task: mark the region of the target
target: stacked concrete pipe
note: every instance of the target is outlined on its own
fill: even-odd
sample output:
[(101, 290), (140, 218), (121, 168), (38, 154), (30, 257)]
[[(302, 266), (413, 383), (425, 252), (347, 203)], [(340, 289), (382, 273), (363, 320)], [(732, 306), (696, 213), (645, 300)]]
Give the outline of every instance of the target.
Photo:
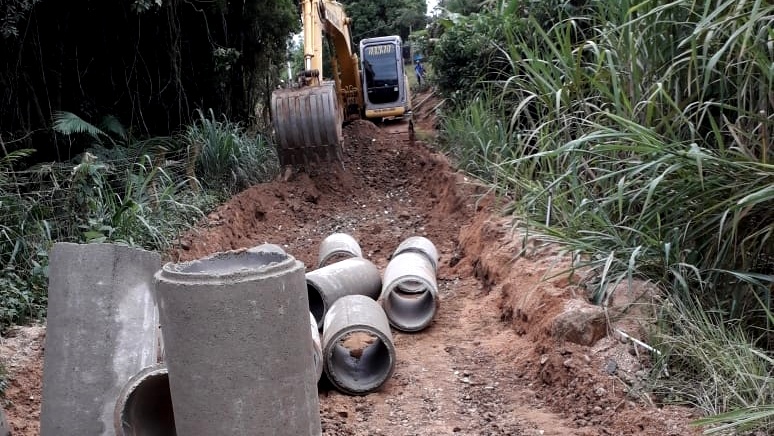
[(284, 252), (258, 247), (251, 250), (225, 252), (194, 261), (178, 264), (167, 263), (156, 275), (159, 308), (167, 360), (170, 388), (177, 431), (184, 435), (265, 435), (290, 436), (321, 435), (317, 383), (310, 345), (312, 339), (303, 264)]
[[(433, 269), (435, 275), (437, 273), (439, 257), (437, 249), (429, 239), (421, 236), (412, 236), (401, 242), (392, 255), (393, 258), (403, 253), (410, 252), (418, 253), (424, 255), (431, 262)], [(408, 280), (401, 280), (397, 285), (399, 290), (406, 293), (422, 293), (425, 287), (422, 282), (412, 281)]]
[(435, 245), (428, 238), (420, 236), (413, 236), (402, 241), (393, 253), (393, 257), (405, 252), (414, 252), (422, 254), (427, 257), (432, 264), (433, 270), (437, 272), (438, 267), (439, 255)]
[(316, 319), (319, 327), (323, 326), (325, 315), (329, 309), (339, 298), (349, 295), (363, 295), (375, 300), (379, 297), (381, 289), (381, 278), (378, 268), (371, 262), (360, 257), (352, 257), (326, 266), (311, 272), (306, 273), (306, 279), (309, 305), (309, 309)]
[(404, 251), (393, 257), (385, 269), (381, 295), (379, 299), (389, 320), (391, 325), (397, 329), (408, 332), (415, 332), (425, 329), (432, 321), (439, 305), (435, 267), (426, 254), (412, 251)]
[(326, 315), (323, 331), (323, 353), (324, 369), (328, 378), (335, 387), (345, 393), (356, 395), (363, 395), (377, 390), (393, 375), (396, 359), (396, 354), (392, 339), (389, 322), (381, 306), (371, 298), (361, 295), (350, 295), (338, 299), (331, 307)]
[(318, 268), (323, 267), (330, 263), (352, 257), (362, 257), (362, 251), (357, 241), (350, 235), (343, 233), (334, 233), (325, 238), (321, 243), (318, 258)]
[[(120, 436), (176, 436), (176, 432), (169, 380), (166, 364), (160, 363), (144, 369), (134, 376), (125, 384), (116, 401), (114, 416), (115, 435)], [(310, 312), (310, 328), (312, 335), (312, 351), (316, 377), (319, 381), (323, 371), (321, 341), (316, 321)], [(2, 431), (2, 425), (0, 422), (0, 436), (6, 436)]]
[(144, 368), (156, 363), (158, 318), (153, 291), (153, 275), (161, 265), (160, 257), (157, 253), (111, 244), (88, 244), (56, 243), (50, 253), (47, 329), (45, 344), (41, 422), (41, 436), (113, 435), (115, 400), (125, 382)]

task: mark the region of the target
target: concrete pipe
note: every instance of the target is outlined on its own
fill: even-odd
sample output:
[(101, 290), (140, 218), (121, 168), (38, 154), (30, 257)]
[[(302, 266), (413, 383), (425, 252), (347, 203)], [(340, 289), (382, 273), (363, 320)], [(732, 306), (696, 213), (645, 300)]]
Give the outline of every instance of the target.
[(317, 382), (310, 345), (312, 341), (303, 264), (287, 254), (273, 249), (262, 250), (257, 247), (249, 250), (224, 252), (194, 261), (177, 264), (167, 263), (156, 275), (159, 309), (163, 332), (176, 427), (181, 435), (214, 435), (321, 435)]
[(413, 236), (404, 240), (396, 249), (393, 254), (393, 257), (405, 252), (416, 252), (425, 255), (432, 264), (434, 271), (437, 272), (439, 259), (439, 254), (434, 244), (427, 238), (420, 236)]
[(5, 413), (1, 408), (0, 410), (0, 436), (12, 436), (11, 430), (11, 426), (6, 417)]
[(50, 254), (47, 329), (45, 343), (42, 402), (40, 421), (40, 434), (44, 436), (94, 435), (108, 436), (113, 434), (115, 399), (126, 380), (157, 361), (157, 336), (158, 317), (153, 289), (153, 275), (161, 265), (160, 254), (113, 244), (89, 244), (55, 243)]
[(323, 357), (325, 373), (333, 385), (342, 392), (354, 395), (362, 395), (378, 390), (393, 374), (396, 361), (396, 354), (392, 339), (389, 322), (381, 306), (375, 301), (363, 295), (343, 296), (332, 305), (325, 318), (323, 333)]
[(428, 326), (434, 317), (438, 307), (438, 294), (435, 270), (427, 256), (416, 252), (404, 251), (391, 259), (385, 270), (382, 291), (379, 299), (392, 326), (400, 330), (410, 332), (420, 331)]
[(375, 300), (379, 297), (382, 282), (378, 269), (371, 261), (358, 257), (353, 257), (329, 265), (311, 272), (306, 273), (306, 279), (309, 305), (309, 309), (317, 320), (318, 327), (322, 327), (326, 313), (334, 302), (345, 295), (364, 295)]
[(313, 361), (316, 377), (318, 382), (321, 377), (323, 371), (322, 352), (321, 339), (319, 333), (319, 329), (316, 320), (312, 314), (309, 314), (310, 320), (310, 326), (312, 337), (312, 341)]
[(318, 259), (318, 269), (328, 264), (351, 257), (362, 257), (362, 251), (357, 241), (350, 235), (343, 233), (334, 233), (327, 237), (321, 242)]
[(163, 363), (145, 368), (135, 375), (126, 383), (119, 394), (115, 404), (115, 435), (120, 436), (176, 436), (176, 430), (167, 368)]

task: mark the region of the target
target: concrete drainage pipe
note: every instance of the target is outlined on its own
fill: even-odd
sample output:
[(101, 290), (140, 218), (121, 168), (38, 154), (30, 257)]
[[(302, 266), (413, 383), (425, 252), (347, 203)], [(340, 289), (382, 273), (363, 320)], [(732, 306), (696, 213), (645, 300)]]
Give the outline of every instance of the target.
[(115, 435), (120, 436), (176, 436), (176, 431), (167, 368), (163, 363), (145, 368), (135, 375), (124, 385), (117, 398), (114, 416)]
[(317, 321), (318, 328), (322, 327), (326, 312), (339, 298), (349, 295), (364, 295), (374, 300), (379, 297), (382, 282), (378, 268), (368, 260), (358, 257), (353, 257), (326, 266), (322, 268), (306, 273), (306, 279), (309, 304), (309, 309)]
[(325, 318), (323, 333), (323, 356), (325, 373), (333, 385), (342, 392), (354, 395), (362, 395), (378, 390), (393, 374), (396, 361), (396, 354), (388, 320), (382, 308), (376, 301), (361, 295), (353, 295), (340, 298), (332, 305)]
[(327, 237), (321, 242), (318, 259), (318, 269), (328, 264), (348, 258), (353, 257), (362, 257), (362, 251), (357, 241), (350, 235), (343, 233), (334, 233)]
[(156, 274), (156, 288), (169, 375), (169, 382), (177, 430), (182, 435), (242, 435), (260, 433), (281, 436), (318, 436), (322, 434), (317, 393), (317, 382), (310, 345), (312, 339), (303, 264), (287, 254), (270, 247), (224, 252), (194, 261), (176, 264), (168, 263)]
[(382, 291), (379, 299), (392, 326), (402, 331), (413, 332), (419, 331), (425, 328), (432, 322), (438, 307), (438, 294), (435, 270), (427, 256), (416, 252), (405, 251), (392, 258), (385, 270)]
[(439, 257), (438, 251), (433, 243), (427, 238), (420, 236), (413, 236), (404, 240), (396, 249), (393, 254), (393, 257), (405, 252), (416, 252), (425, 255), (432, 264), (434, 272), (437, 272)]

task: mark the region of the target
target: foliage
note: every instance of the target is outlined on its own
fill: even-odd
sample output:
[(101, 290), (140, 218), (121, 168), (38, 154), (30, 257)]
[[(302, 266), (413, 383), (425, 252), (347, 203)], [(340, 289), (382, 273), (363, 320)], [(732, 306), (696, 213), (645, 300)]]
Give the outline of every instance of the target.
[[(771, 313), (774, 278), (774, 151), (770, 139), (774, 133), (774, 104), (771, 95), (774, 73), (771, 69), (771, 29), (774, 5), (760, 1), (717, 0), (701, 3), (683, 0), (665, 3), (647, 0), (636, 4), (608, 1), (592, 2), (568, 16), (558, 11), (554, 17), (529, 12), (532, 2), (523, 2), (515, 19), (496, 10), (449, 24), (436, 49), (435, 71), (463, 71), (445, 83), (446, 91), (476, 89), (477, 94), (456, 94), (463, 104), (444, 119), (447, 148), (463, 167), (496, 185), (498, 190), (513, 199), (514, 224), (564, 245), (591, 273), (586, 283), (595, 301), (605, 305), (618, 285), (640, 277), (658, 283), (675, 299), (680, 316), (666, 317), (679, 347), (703, 344), (697, 333), (681, 328), (678, 320), (695, 309), (685, 305), (697, 299), (704, 303), (699, 312), (715, 313), (703, 325), (723, 326), (725, 340), (748, 345), (742, 352), (727, 356), (741, 368), (758, 347), (769, 361), (774, 342)], [(766, 396), (763, 403), (730, 401), (719, 403), (712, 413), (740, 407), (759, 418), (753, 425), (763, 426), (772, 399)], [(717, 364), (714, 370), (731, 385), (734, 374)], [(486, 52), (478, 71), (461, 69)], [(677, 359), (673, 363), (689, 371), (699, 364)]]
[[(564, 1), (528, 1), (498, 2), (489, 7), (489, 11), (484, 13), (473, 13), (467, 16), (450, 14), (438, 20), (441, 29), (437, 41), (433, 46), (431, 61), (435, 70), (450, 73), (437, 75), (438, 90), (447, 97), (454, 97), (456, 101), (463, 102), (470, 99), (488, 83), (505, 80), (512, 71), (507, 54), (502, 48), (507, 42), (507, 35), (517, 34), (529, 40), (529, 44), (540, 43), (539, 35), (531, 32), (530, 25), (538, 23), (541, 29), (549, 28), (566, 17), (580, 13), (580, 9)], [(481, 2), (478, 7), (483, 8), (487, 2)]]
[(38, 149), (34, 161), (70, 160), (87, 148), (82, 138), (76, 141), (50, 132), (50, 120), (61, 110), (76, 113), (91, 123), (101, 114), (110, 113), (130, 124), (130, 133), (137, 137), (170, 136), (191, 122), (195, 107), (210, 107), (232, 119), (253, 123), (267, 120), (270, 92), (276, 87), (285, 58), (286, 41), (299, 27), (299, 15), (294, 0), (233, 0), (201, 3), (178, 0), (138, 0), (114, 2), (79, 0), (68, 2), (25, 0), (1, 0), (0, 27), (0, 95), (0, 123), (5, 137), (25, 141), (12, 141), (16, 146)]
[(426, 26), (426, 0), (417, 1), (407, 0), (343, 0), (348, 15), (352, 20), (351, 30), (353, 42), (357, 47), (361, 39), (389, 35), (399, 35), (406, 42), (412, 30), (418, 30)]
[(187, 129), (184, 140), (192, 150), (189, 154), (196, 156), (196, 175), (206, 187), (213, 188), (220, 187), (233, 194), (253, 184), (268, 180), (278, 172), (279, 165), (275, 149), (264, 136), (259, 134), (254, 137), (249, 137), (238, 124), (224, 119), (220, 122), (215, 116), (211, 109), (208, 118), (199, 110), (199, 120)]
[(484, 1), (480, 0), (442, 0), (438, 2), (438, 6), (450, 12), (463, 15), (468, 15), (482, 11)]
[(504, 73), (507, 61), (498, 49), (498, 42), (504, 39), (504, 28), (510, 25), (511, 19), (492, 15), (484, 14), (459, 19), (457, 24), (447, 21), (448, 28), (434, 46), (431, 61), (433, 69), (437, 72), (436, 84), (440, 93), (447, 97), (455, 97), (459, 102), (471, 99), (476, 92), (482, 90), (484, 84), (489, 81), (505, 79)]
[[(712, 417), (697, 420), (696, 425), (711, 426), (704, 434), (713, 434), (731, 429), (744, 430), (759, 428), (771, 428), (774, 422), (774, 355), (755, 346), (754, 341), (736, 322), (713, 310), (695, 298), (670, 299), (661, 309), (663, 325), (656, 338), (663, 352), (658, 369), (660, 373), (666, 368), (680, 368), (680, 372), (671, 376), (655, 379), (655, 392), (673, 401), (689, 402)], [(774, 321), (770, 311), (767, 315)]]
[(0, 37), (7, 38), (17, 37), (19, 34), (18, 24), (26, 17), (29, 12), (39, 0), (0, 0), (0, 10), (4, 12), (0, 16)]
[(0, 327), (44, 317), (46, 304), (48, 252), (53, 242), (110, 242), (137, 246), (152, 250), (166, 250), (180, 231), (202, 216), (203, 210), (212, 207), (214, 195), (207, 192), (191, 192), (200, 185), (188, 176), (185, 163), (187, 155), (179, 153), (178, 139), (170, 138), (155, 138), (139, 141), (123, 135), (124, 130), (113, 117), (105, 117), (107, 131), (93, 125), (70, 113), (60, 113), (54, 121), (58, 132), (75, 142), (87, 138), (87, 150), (74, 163), (40, 164), (25, 170), (16, 170), (28, 152), (11, 152), (0, 161), (0, 251)]
[(13, 165), (31, 152), (27, 150), (19, 150), (6, 155), (0, 161), (0, 236), (0, 308), (0, 328), (11, 323), (22, 322), (40, 317), (45, 312), (45, 301), (47, 269), (47, 247), (51, 239), (48, 221), (36, 219), (37, 209), (35, 199), (22, 197), (19, 193), (12, 169)]

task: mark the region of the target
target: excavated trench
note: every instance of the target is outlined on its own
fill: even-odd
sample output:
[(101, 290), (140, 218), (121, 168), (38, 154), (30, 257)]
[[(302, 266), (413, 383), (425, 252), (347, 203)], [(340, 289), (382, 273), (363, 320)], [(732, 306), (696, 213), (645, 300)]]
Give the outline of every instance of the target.
[[(391, 329), (395, 358), (394, 372), (376, 391), (361, 395), (343, 394), (323, 378), (318, 387), (324, 434), (332, 436), (485, 435), (676, 435), (697, 434), (688, 424), (693, 411), (674, 407), (653, 407), (650, 398), (637, 394), (635, 373), (648, 367), (630, 353), (632, 347), (606, 337), (589, 347), (557, 340), (551, 322), (571, 300), (583, 297), (573, 278), (562, 274), (548, 281), (541, 280), (564, 261), (556, 248), (527, 246), (527, 256), (516, 257), (522, 249), (520, 237), (511, 233), (508, 220), (496, 216), (500, 202), (487, 196), (479, 184), (452, 170), (447, 160), (421, 142), (408, 142), (405, 136), (387, 132), (366, 121), (346, 125), (343, 170), (338, 165), (295, 174), (289, 180), (269, 182), (243, 191), (210, 214), (194, 230), (182, 236), (166, 259), (174, 262), (198, 259), (213, 253), (271, 243), (304, 263), (308, 272), (317, 267), (320, 244), (329, 235), (339, 232), (351, 234), (360, 244), (363, 257), (376, 265), (382, 275), (400, 242), (412, 236), (426, 236), (438, 249), (436, 311), (427, 329), (412, 333)], [(39, 407), (39, 392), (28, 392), (38, 374), (34, 371), (17, 372), (7, 392), (9, 420), (20, 435), (35, 434), (35, 407)], [(372, 353), (386, 354), (373, 332), (353, 332), (372, 336), (358, 346), (349, 346), (350, 334), (343, 334), (337, 350), (343, 361)], [(404, 298), (412, 298), (426, 283), (408, 280), (394, 291)], [(418, 138), (432, 135), (432, 115), (418, 111)], [(604, 371), (610, 360), (617, 362), (617, 373)], [(385, 372), (374, 360), (365, 369)], [(39, 368), (40, 355), (34, 356), (29, 368)]]

